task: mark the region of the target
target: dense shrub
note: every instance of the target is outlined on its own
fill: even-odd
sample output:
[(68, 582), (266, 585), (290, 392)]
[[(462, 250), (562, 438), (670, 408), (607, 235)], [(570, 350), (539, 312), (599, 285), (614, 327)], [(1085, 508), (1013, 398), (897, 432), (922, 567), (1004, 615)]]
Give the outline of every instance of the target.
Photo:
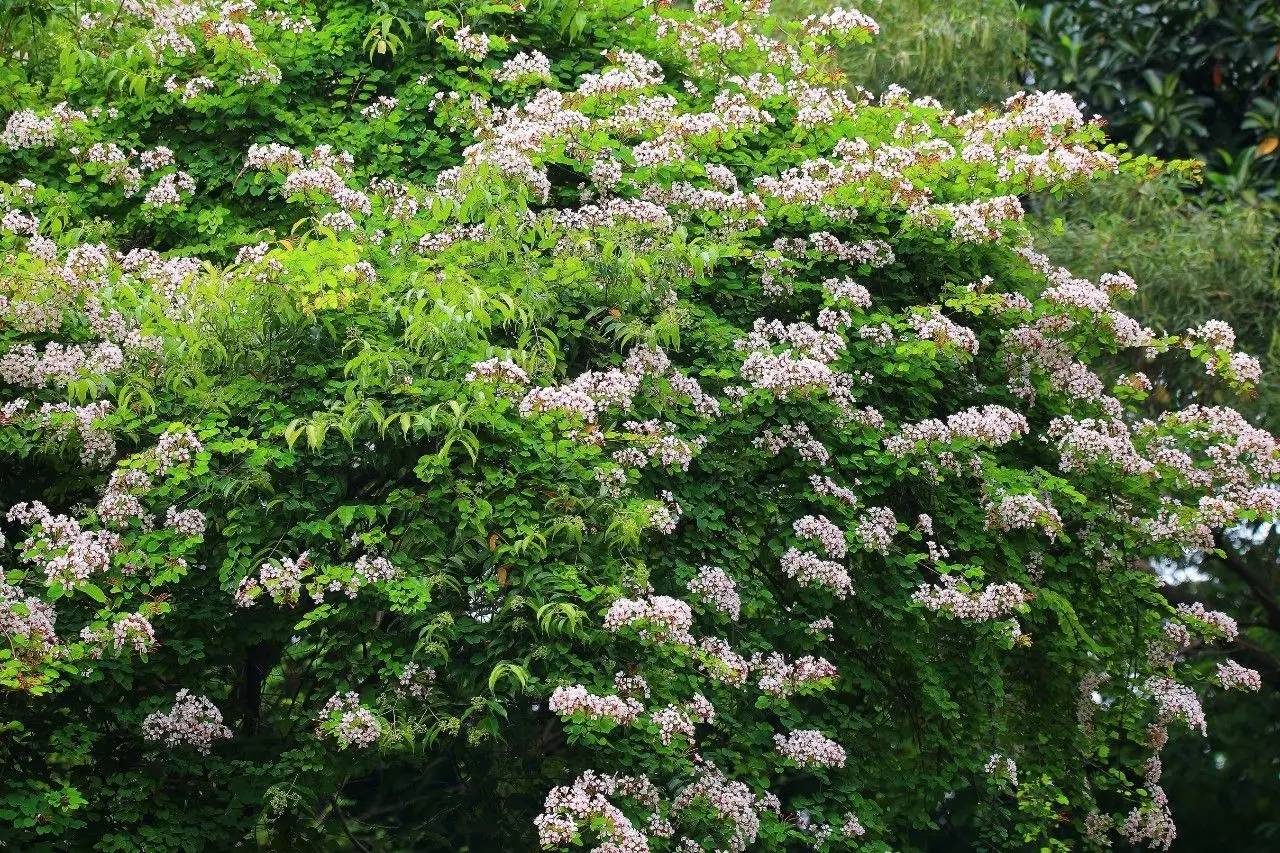
[(959, 115), (900, 89), (850, 93), (831, 66), (830, 45), (868, 41), (877, 24), (848, 10), (782, 26), (761, 5), (472, 7), (461, 16), (420, 4), (322, 4), (310, 11), (243, 2), (214, 6), (106, 4), (32, 42), (6, 132), (0, 443), (7, 463), (0, 683), (7, 691), (0, 833), (24, 849), (190, 849), (233, 846), (476, 849), (589, 846), (605, 851), (823, 848), (918, 849), (959, 830), (977, 847), (1070, 849), (1116, 837), (1166, 847), (1174, 832), (1159, 774), (1166, 738), (1205, 731), (1197, 687), (1255, 687), (1258, 674), (1232, 663), (1206, 674), (1181, 662), (1186, 647), (1236, 635), (1234, 621), (1191, 602), (1170, 607), (1146, 561), (1210, 545), (1214, 528), (1275, 513), (1276, 442), (1226, 407), (1193, 405), (1141, 419), (1149, 382), (1128, 357), (1178, 349), (1237, 391), (1251, 391), (1258, 369), (1221, 324), (1159, 337), (1111, 305), (1134, 291), (1127, 274), (1076, 279), (1029, 246), (1018, 195), (1071, 191), (1120, 171), (1149, 176), (1159, 165), (1109, 148), (1067, 96), (1018, 94), (999, 107)]

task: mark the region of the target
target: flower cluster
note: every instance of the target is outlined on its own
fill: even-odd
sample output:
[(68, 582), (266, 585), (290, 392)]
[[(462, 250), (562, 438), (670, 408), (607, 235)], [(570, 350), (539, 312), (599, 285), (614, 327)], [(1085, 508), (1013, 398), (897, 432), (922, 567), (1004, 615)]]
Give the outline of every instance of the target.
[(399, 570), (385, 557), (371, 557), (367, 555), (361, 555), (355, 562), (353, 568), (354, 577), (358, 585), (378, 583), (393, 581), (399, 577)]
[(1256, 692), (1261, 689), (1262, 683), (1260, 674), (1255, 670), (1244, 667), (1234, 661), (1228, 660), (1217, 664), (1215, 678), (1224, 689), (1242, 689)]
[(673, 815), (680, 815), (695, 806), (706, 806), (730, 831), (726, 843), (729, 851), (745, 851), (757, 839), (761, 826), (761, 812), (776, 810), (776, 798), (769, 794), (758, 796), (744, 783), (730, 779), (713, 766), (709, 766), (695, 780), (683, 788), (672, 801), (670, 809)]
[(649, 718), (651, 723), (657, 730), (659, 739), (663, 745), (670, 746), (677, 735), (681, 736), (690, 744), (694, 743), (695, 727), (693, 719), (683, 710), (673, 705), (669, 705), (652, 713)]
[(988, 774), (1006, 780), (1015, 787), (1018, 783), (1018, 772), (1016, 763), (1012, 758), (996, 753), (991, 755), (984, 767), (984, 771)]
[(892, 510), (887, 507), (869, 507), (864, 515), (860, 517), (854, 529), (855, 535), (862, 544), (864, 549), (886, 555), (892, 546), (892, 538), (897, 528), (897, 520)]
[(17, 657), (38, 660), (58, 654), (59, 642), (55, 627), (57, 615), (53, 607), (38, 597), (25, 595), (20, 588), (0, 580), (0, 637), (4, 638)]
[(121, 617), (112, 625), (110, 642), (114, 650), (118, 652), (127, 647), (137, 654), (147, 654), (156, 646), (155, 632), (149, 620), (139, 613), (132, 613)]
[(155, 451), (159, 475), (164, 475), (175, 468), (189, 463), (195, 455), (203, 451), (203, 445), (191, 430), (181, 430), (174, 432), (166, 431), (159, 438)]
[(818, 36), (833, 34), (844, 35), (858, 31), (873, 35), (880, 33), (880, 27), (873, 19), (857, 10), (836, 7), (826, 13), (808, 17), (801, 21), (801, 26), (809, 35)]
[(703, 436), (697, 436), (691, 441), (680, 438), (675, 432), (676, 427), (673, 423), (650, 420), (645, 422), (627, 421), (622, 425), (633, 445), (614, 452), (613, 457), (618, 464), (626, 467), (641, 468), (650, 465), (665, 468), (677, 468), (686, 472), (694, 457), (706, 444), (707, 439)]
[(206, 527), (206, 519), (203, 513), (193, 508), (182, 510), (172, 506), (166, 511), (165, 526), (182, 536), (195, 537), (204, 535)]
[(506, 384), (518, 386), (527, 386), (530, 382), (530, 378), (526, 372), (512, 361), (504, 359), (492, 358), (483, 361), (475, 362), (465, 376), (463, 381), (470, 382), (484, 381), (495, 384)]
[(766, 656), (754, 655), (749, 664), (751, 669), (759, 675), (757, 686), (762, 692), (779, 698), (788, 696), (800, 690), (825, 684), (839, 675), (836, 667), (824, 658), (806, 655), (790, 663), (776, 651)]
[(807, 515), (793, 522), (793, 530), (798, 537), (817, 541), (828, 556), (838, 559), (844, 558), (848, 552), (848, 547), (844, 532), (836, 525), (823, 516), (817, 516)]
[(521, 82), (532, 82), (551, 78), (551, 67), (549, 58), (538, 50), (520, 52), (505, 61), (496, 75), (497, 80), (508, 83)]
[(846, 755), (844, 748), (818, 731), (814, 730), (795, 730), (786, 735), (776, 734), (774, 738), (777, 752), (801, 767), (844, 767)]
[(991, 501), (985, 504), (987, 528), (1004, 531), (1039, 529), (1052, 539), (1056, 538), (1063, 528), (1062, 518), (1049, 500), (1033, 494), (1001, 495), (997, 501)]
[(1151, 798), (1145, 806), (1135, 807), (1126, 817), (1119, 830), (1126, 840), (1135, 845), (1146, 845), (1157, 849), (1168, 850), (1172, 845), (1176, 837), (1176, 829), (1169, 806), (1168, 797), (1159, 785), (1152, 785), (1147, 788)]
[(520, 403), (520, 413), (528, 417), (541, 412), (557, 411), (578, 417), (589, 423), (595, 423), (602, 412), (612, 407), (624, 410), (631, 409), (645, 379), (664, 379), (672, 392), (685, 398), (700, 415), (713, 416), (719, 412), (719, 401), (703, 392), (697, 381), (675, 369), (666, 353), (661, 348), (642, 346), (634, 348), (621, 367), (599, 372), (589, 370), (565, 385), (532, 388)]
[(1146, 683), (1145, 688), (1156, 704), (1161, 723), (1176, 720), (1183, 722), (1190, 729), (1199, 729), (1202, 734), (1207, 734), (1207, 725), (1203, 709), (1198, 698), (1193, 690), (1164, 676), (1152, 676)]
[(852, 579), (847, 569), (838, 562), (823, 559), (815, 554), (790, 547), (782, 556), (780, 562), (783, 572), (803, 586), (816, 586), (828, 589), (838, 598), (847, 598), (852, 592)]
[(85, 582), (93, 575), (103, 573), (110, 569), (113, 557), (122, 547), (120, 535), (109, 531), (83, 529), (79, 521), (66, 515), (55, 515), (41, 502), (19, 503), (9, 510), (7, 517), (10, 521), (36, 526), (21, 547), (21, 553), (24, 559), (43, 568), (47, 584), (59, 583), (69, 587)]
[(722, 568), (701, 565), (696, 576), (688, 582), (689, 592), (699, 598), (710, 608), (727, 615), (735, 622), (740, 618), (741, 602), (736, 583)]
[(952, 575), (942, 575), (937, 585), (922, 584), (912, 596), (913, 600), (929, 610), (943, 612), (960, 619), (981, 622), (1005, 618), (1020, 608), (1030, 599), (1030, 595), (1015, 583), (992, 584), (978, 590), (972, 590)]
[(563, 717), (568, 717), (579, 714), (588, 719), (608, 719), (620, 725), (629, 725), (637, 720), (644, 711), (643, 705), (635, 699), (616, 696), (601, 696), (592, 694), (582, 685), (556, 687), (549, 700), (548, 706), (551, 711)]
[(547, 795), (542, 812), (535, 820), (541, 846), (545, 848), (563, 847), (573, 842), (581, 828), (594, 827), (614, 850), (646, 853), (650, 849), (648, 837), (610, 798), (625, 797), (636, 801), (651, 812), (656, 810), (660, 797), (654, 785), (646, 777), (608, 776), (587, 770), (570, 785), (554, 787)]
[(269, 561), (262, 563), (257, 572), (242, 579), (235, 593), (235, 602), (238, 607), (252, 607), (259, 596), (266, 594), (277, 604), (296, 605), (300, 600), (304, 572), (310, 568), (311, 564), (308, 553), (304, 551), (296, 559), (290, 558)]
[(804, 460), (825, 465), (830, 459), (830, 453), (826, 447), (813, 436), (806, 423), (784, 425), (776, 430), (767, 428), (761, 436), (753, 439), (753, 445), (773, 456), (778, 455), (788, 448), (792, 449)]
[(204, 754), (208, 754), (217, 741), (230, 739), (233, 733), (224, 725), (221, 712), (208, 698), (190, 693), (186, 688), (178, 692), (173, 707), (167, 712), (154, 712), (145, 718), (142, 728), (144, 739), (161, 742), (170, 747), (191, 747)]
[(424, 699), (436, 680), (436, 670), (430, 667), (424, 668), (412, 661), (405, 665), (397, 679), (397, 683), (393, 689), (395, 695), (402, 698)]
[(359, 695), (354, 692), (332, 694), (321, 709), (317, 719), (316, 733), (318, 737), (330, 737), (336, 741), (340, 749), (355, 748), (366, 748), (374, 744), (382, 734), (382, 725), (373, 712), (361, 705)]
[(1229, 616), (1219, 611), (1208, 610), (1200, 601), (1191, 603), (1181, 603), (1177, 605), (1177, 611), (1181, 616), (1217, 636), (1227, 642), (1231, 642), (1237, 637), (1239, 630), (1237, 622)]
[(944, 445), (963, 442), (992, 447), (1000, 447), (1027, 433), (1029, 428), (1025, 416), (999, 405), (989, 405), (978, 408), (966, 409), (949, 416), (945, 421), (934, 419), (903, 425), (898, 434), (884, 440), (885, 449), (894, 455), (905, 456), (923, 451), (929, 444), (936, 443)]
[(42, 115), (31, 109), (20, 110), (13, 113), (7, 119), (4, 130), (0, 134), (0, 144), (13, 149), (39, 148), (52, 146), (64, 134), (76, 125), (88, 121), (88, 116), (83, 112), (70, 108), (66, 102), (61, 102), (50, 110), (47, 115)]
[(690, 630), (693, 620), (692, 610), (686, 602), (667, 596), (655, 595), (639, 599), (620, 598), (613, 602), (604, 619), (603, 626), (607, 631), (616, 632), (625, 627), (637, 628), (641, 637), (659, 642), (692, 643)]

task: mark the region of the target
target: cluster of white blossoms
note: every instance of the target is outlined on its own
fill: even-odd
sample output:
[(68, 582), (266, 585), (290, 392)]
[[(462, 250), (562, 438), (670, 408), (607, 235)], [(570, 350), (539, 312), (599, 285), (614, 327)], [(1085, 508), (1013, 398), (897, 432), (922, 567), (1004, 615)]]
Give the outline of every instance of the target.
[(815, 730), (796, 730), (784, 735), (778, 734), (773, 737), (778, 752), (801, 767), (843, 767), (846, 760), (846, 753), (843, 747)]
[(962, 589), (960, 580), (951, 575), (942, 575), (938, 584), (922, 584), (913, 595), (913, 600), (930, 610), (942, 612), (963, 620), (981, 622), (1006, 618), (1021, 607), (1030, 599), (1030, 594), (1013, 582), (992, 584), (977, 590)]
[(1158, 849), (1168, 850), (1176, 838), (1176, 827), (1170, 809), (1167, 795), (1159, 783), (1162, 773), (1162, 763), (1157, 753), (1148, 760), (1144, 767), (1144, 783), (1148, 796), (1147, 802), (1134, 807), (1119, 827), (1119, 832), (1130, 844), (1145, 845)]
[(412, 661), (406, 664), (397, 678), (393, 691), (396, 696), (401, 698), (424, 699), (428, 694), (436, 681), (436, 669), (428, 667), (424, 668)]
[(1200, 326), (1189, 330), (1185, 334), (1185, 344), (1189, 350), (1200, 344), (1210, 351), (1202, 357), (1208, 375), (1219, 375), (1231, 381), (1251, 385), (1261, 380), (1262, 370), (1260, 361), (1255, 357), (1242, 352), (1234, 351), (1235, 333), (1228, 323), (1217, 320), (1209, 320)]
[(376, 98), (373, 102), (361, 109), (361, 115), (366, 118), (375, 120), (385, 117), (395, 110), (399, 104), (399, 100), (391, 96), (381, 95)]
[(770, 428), (753, 440), (753, 445), (772, 456), (776, 456), (789, 448), (795, 451), (802, 460), (823, 465), (830, 461), (830, 452), (818, 439), (813, 436), (807, 423), (785, 424), (776, 429)]
[(988, 774), (1006, 780), (1016, 787), (1018, 783), (1018, 770), (1016, 762), (1012, 758), (996, 753), (991, 755), (984, 767), (984, 771)]
[(203, 535), (207, 524), (205, 516), (201, 511), (191, 508), (180, 510), (176, 507), (170, 506), (166, 512), (165, 526), (181, 535), (194, 537)]
[(803, 19), (800, 24), (807, 34), (817, 37), (834, 34), (846, 35), (855, 31), (861, 31), (871, 35), (881, 32), (878, 23), (869, 16), (855, 9), (836, 7), (828, 12)]
[[(94, 166), (104, 183), (120, 186), (126, 196), (133, 196), (142, 189), (145, 176), (175, 166), (175, 158), (172, 150), (166, 146), (140, 150), (131, 149), (126, 151), (114, 143), (94, 143), (82, 152), (73, 146), (71, 152), (83, 157), (85, 162)], [(196, 190), (195, 181), (188, 172), (178, 169), (165, 172), (147, 191), (143, 199), (144, 207), (177, 207)]]
[(707, 444), (706, 436), (696, 436), (691, 440), (684, 439), (675, 433), (676, 425), (652, 419), (644, 422), (627, 421), (622, 424), (626, 439), (632, 444), (613, 453), (613, 458), (619, 465), (632, 468), (642, 468), (650, 465), (667, 469), (676, 468), (687, 471), (695, 456)]
[(112, 531), (83, 529), (79, 521), (67, 515), (55, 515), (42, 503), (37, 501), (16, 504), (6, 513), (9, 521), (34, 526), (32, 533), (22, 544), (20, 552), (25, 560), (41, 567), (44, 571), (46, 584), (59, 583), (68, 587), (73, 587), (109, 570), (114, 556), (121, 550), (121, 537)]
[(520, 52), (505, 61), (495, 77), (498, 81), (507, 83), (549, 80), (551, 76), (551, 67), (549, 58), (538, 50)]
[(374, 713), (361, 705), (359, 694), (350, 692), (333, 694), (321, 709), (317, 719), (316, 733), (318, 737), (329, 737), (336, 741), (340, 749), (355, 748), (366, 748), (376, 743), (382, 732), (382, 724)]
[(62, 386), (81, 378), (98, 379), (121, 368), (125, 362), (124, 352), (119, 346), (107, 340), (93, 345), (64, 345), (50, 341), (41, 352), (29, 344), (19, 344), (9, 349), (0, 359), (0, 380), (19, 387), (37, 388), (49, 386)]
[(1003, 531), (1039, 529), (1052, 539), (1056, 538), (1063, 529), (1063, 524), (1060, 514), (1048, 499), (1032, 494), (1001, 495), (997, 500), (987, 502), (984, 506), (986, 513), (986, 523), (988, 528)]
[(487, 34), (474, 32), (469, 26), (464, 25), (454, 31), (453, 36), (457, 51), (468, 58), (478, 61), (483, 59), (488, 55), (490, 48), (490, 42)]
[(262, 563), (257, 571), (243, 578), (237, 588), (234, 597), (236, 605), (243, 608), (252, 607), (261, 596), (267, 596), (274, 604), (294, 607), (300, 603), (304, 592), (317, 604), (323, 602), (327, 593), (341, 593), (353, 600), (364, 587), (398, 580), (402, 573), (388, 558), (381, 556), (361, 555), (349, 566), (342, 565), (323, 567), (317, 566), (308, 552), (304, 551), (296, 558), (273, 559)]
[(815, 586), (827, 589), (838, 598), (843, 599), (852, 594), (852, 579), (847, 568), (838, 562), (824, 559), (813, 553), (790, 547), (781, 557), (780, 564), (784, 573), (802, 586)]
[(93, 403), (75, 406), (64, 403), (43, 403), (26, 422), (34, 421), (55, 442), (65, 441), (74, 433), (80, 443), (80, 461), (89, 468), (101, 468), (109, 465), (117, 450), (113, 432), (102, 423), (112, 412), (112, 404), (106, 400), (100, 400)]
[(526, 386), (531, 382), (527, 372), (509, 359), (500, 359), (496, 357), (474, 363), (463, 379), (467, 382), (474, 382), (483, 381), (497, 385), (504, 384), (519, 386)]
[(829, 556), (836, 559), (843, 559), (848, 554), (848, 546), (845, 534), (840, 528), (824, 516), (817, 516), (807, 515), (793, 522), (793, 529), (797, 537), (816, 541)]
[(42, 114), (30, 109), (19, 110), (13, 113), (7, 119), (4, 130), (0, 134), (0, 144), (13, 149), (41, 148), (53, 146), (66, 133), (78, 124), (86, 122), (89, 117), (84, 112), (73, 109), (65, 102), (61, 102), (50, 110), (48, 114)]
[(946, 420), (931, 419), (915, 423), (904, 424), (896, 435), (884, 439), (885, 449), (898, 457), (927, 452), (929, 444), (949, 445), (964, 442), (990, 447), (1000, 447), (1027, 433), (1029, 427), (1025, 416), (999, 405), (992, 404), (960, 411), (948, 416)]
[[(169, 2), (123, 2), (113, 11), (83, 13), (79, 20), (80, 28), (87, 32), (126, 31), (159, 67), (181, 64), (202, 55), (210, 62), (217, 55), (235, 76), (229, 82), (245, 87), (279, 83), (281, 71), (270, 59), (270, 48), (259, 44), (259, 37), (273, 38), (282, 33), (299, 34), (314, 30), (314, 25), (307, 16), (292, 17), (273, 10), (259, 10), (254, 0), (229, 0), (223, 2), (173, 0)], [(171, 76), (165, 90), (186, 88)]]
[(57, 613), (52, 606), (39, 597), (25, 595), (20, 588), (0, 580), (0, 637), (4, 638), (18, 659), (30, 658), (38, 660), (47, 657), (56, 657), (62, 652), (56, 629)]
[(134, 652), (140, 654), (147, 654), (156, 646), (156, 639), (154, 630), (149, 620), (140, 613), (130, 613), (119, 618), (112, 624), (111, 633), (111, 644), (114, 650), (118, 652), (128, 647)]
[(613, 849), (630, 853), (646, 853), (650, 849), (646, 833), (637, 827), (622, 809), (612, 802), (611, 798), (624, 797), (634, 800), (651, 812), (656, 811), (660, 800), (660, 793), (646, 777), (610, 776), (587, 770), (570, 785), (554, 787), (547, 795), (542, 813), (535, 819), (541, 845), (546, 848), (561, 847), (572, 843), (582, 827), (594, 825)]
[(708, 764), (704, 772), (678, 793), (671, 803), (671, 813), (677, 817), (696, 804), (705, 805), (730, 832), (726, 841), (728, 851), (745, 851), (757, 839), (761, 826), (761, 814), (765, 812), (777, 813), (780, 809), (777, 797), (768, 792), (757, 795), (744, 783), (728, 778), (713, 765)]
[(673, 705), (669, 705), (652, 713), (649, 719), (650, 723), (657, 729), (659, 739), (664, 746), (670, 746), (678, 735), (683, 738), (689, 743), (693, 745), (695, 734), (695, 724), (690, 715), (683, 710)]
[(150, 653), (157, 644), (154, 630), (149, 620), (139, 612), (120, 616), (110, 625), (87, 625), (80, 630), (79, 638), (92, 658), (99, 659), (108, 651), (118, 654), (127, 649), (134, 653), (144, 655)]
[(636, 699), (618, 696), (604, 696), (592, 694), (582, 685), (556, 687), (549, 700), (548, 707), (552, 712), (564, 717), (580, 714), (589, 719), (608, 719), (620, 725), (628, 725), (635, 722), (644, 711), (643, 705)]
[(690, 630), (693, 623), (693, 612), (686, 602), (669, 596), (654, 595), (639, 599), (620, 598), (614, 601), (605, 616), (603, 626), (607, 631), (616, 632), (625, 627), (637, 628), (642, 637), (664, 642), (692, 644)]
[(1261, 676), (1258, 671), (1244, 667), (1231, 659), (1217, 664), (1215, 678), (1224, 689), (1242, 689), (1256, 692), (1261, 689), (1262, 683)]
[(158, 473), (163, 475), (177, 467), (188, 464), (194, 456), (203, 450), (203, 445), (191, 430), (182, 430), (175, 432), (166, 431), (160, 436), (155, 449)]
[(1161, 676), (1152, 676), (1144, 686), (1158, 709), (1161, 724), (1176, 720), (1181, 722), (1191, 729), (1199, 729), (1202, 734), (1207, 734), (1207, 724), (1202, 705), (1194, 690), (1169, 678)]
[(274, 603), (292, 606), (298, 604), (302, 592), (304, 571), (310, 568), (311, 564), (308, 552), (304, 551), (296, 558), (285, 558), (278, 560), (270, 560), (262, 563), (256, 574), (249, 575), (242, 579), (235, 593), (235, 601), (238, 607), (252, 607), (259, 596), (266, 594)]
[(683, 399), (699, 414), (710, 417), (719, 414), (720, 405), (718, 400), (704, 392), (696, 380), (683, 374), (673, 366), (665, 351), (658, 347), (638, 346), (633, 348), (621, 367), (602, 371), (590, 371), (583, 373), (565, 385), (531, 388), (522, 400), (519, 408), (522, 415), (529, 416), (544, 412), (558, 412), (577, 417), (590, 424), (597, 422), (601, 414), (611, 409), (624, 413), (630, 411), (646, 380), (661, 382), (674, 394)]
[(354, 579), (358, 585), (381, 583), (393, 581), (400, 576), (400, 572), (386, 557), (378, 556), (361, 555), (355, 562), (353, 566)]
[(891, 508), (878, 506), (868, 508), (858, 520), (853, 532), (864, 549), (886, 555), (892, 546), (892, 538), (897, 528), (897, 520)]
[(736, 584), (730, 575), (721, 568), (703, 565), (699, 568), (696, 576), (690, 580), (687, 586), (690, 593), (701, 600), (710, 608), (727, 615), (735, 622), (740, 618), (741, 601)]
[(161, 742), (170, 747), (190, 747), (207, 755), (218, 741), (230, 739), (233, 733), (224, 725), (221, 712), (208, 698), (190, 693), (186, 688), (178, 692), (173, 707), (167, 712), (154, 712), (145, 718), (142, 728), (144, 739)]
[(944, 315), (934, 306), (909, 315), (907, 322), (918, 339), (932, 342), (940, 348), (953, 348), (972, 356), (978, 354), (979, 344), (976, 333), (970, 328), (960, 325)]
[(775, 697), (785, 697), (804, 689), (822, 685), (838, 677), (838, 669), (825, 658), (807, 655), (790, 662), (781, 654), (774, 652), (766, 656), (754, 655), (748, 663), (751, 670), (758, 676), (757, 687), (762, 692)]

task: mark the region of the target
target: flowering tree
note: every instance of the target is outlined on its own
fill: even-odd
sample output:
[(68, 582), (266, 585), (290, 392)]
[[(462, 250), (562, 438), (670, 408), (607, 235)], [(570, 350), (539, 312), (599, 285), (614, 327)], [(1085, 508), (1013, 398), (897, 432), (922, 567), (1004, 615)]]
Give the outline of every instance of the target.
[[(1146, 561), (1211, 546), (1215, 528), (1276, 514), (1277, 445), (1228, 408), (1198, 406), (1139, 418), (1148, 381), (1118, 368), (1128, 353), (1183, 349), (1227, 385), (1248, 393), (1259, 371), (1219, 323), (1161, 339), (1113, 306), (1137, 287), (1123, 272), (1083, 281), (1035, 251), (1020, 225), (1021, 194), (1066, 191), (1122, 170), (1153, 173), (1160, 165), (1111, 148), (1066, 95), (1021, 93), (999, 107), (960, 115), (896, 87), (877, 95), (847, 86), (827, 62), (835, 44), (871, 41), (877, 23), (849, 9), (781, 25), (763, 3), (519, 8), (321, 5), (308, 20), (252, 4), (98, 3), (74, 30), (145, 84), (78, 91), (54, 67), (7, 121), (0, 312), (5, 585), (0, 590), (0, 683), (7, 693), (0, 819), (25, 848), (182, 849), (243, 843), (408, 848), (659, 850), (915, 849), (954, 826), (988, 849), (1172, 842), (1158, 753), (1171, 733), (1207, 726), (1184, 649), (1235, 635), (1231, 618), (1196, 605), (1168, 606)], [(244, 116), (292, 79), (355, 44), (370, 58), (332, 124), (249, 122)], [(434, 161), (407, 163), (399, 139), (444, 138)], [(1257, 673), (1224, 663), (1216, 685), (1256, 690)], [(251, 136), (243, 150), (223, 151), (223, 124)], [(527, 33), (564, 33), (533, 50)]]

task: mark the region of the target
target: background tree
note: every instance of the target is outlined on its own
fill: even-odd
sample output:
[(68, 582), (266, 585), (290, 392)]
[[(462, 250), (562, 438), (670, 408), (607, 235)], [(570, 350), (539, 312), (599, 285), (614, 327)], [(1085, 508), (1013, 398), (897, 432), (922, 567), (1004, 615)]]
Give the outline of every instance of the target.
[(1027, 57), (1030, 79), (1038, 86), (1075, 92), (1092, 110), (1107, 116), (1115, 138), (1166, 157), (1199, 159), (1205, 163), (1208, 187), (1233, 202), (1275, 198), (1278, 173), (1274, 153), (1280, 143), (1280, 100), (1276, 99), (1280, 73), (1280, 8), (1265, 0), (1221, 3), (1196, 0), (1162, 0), (1131, 4), (1092, 0), (1027, 4), (1034, 16)]

